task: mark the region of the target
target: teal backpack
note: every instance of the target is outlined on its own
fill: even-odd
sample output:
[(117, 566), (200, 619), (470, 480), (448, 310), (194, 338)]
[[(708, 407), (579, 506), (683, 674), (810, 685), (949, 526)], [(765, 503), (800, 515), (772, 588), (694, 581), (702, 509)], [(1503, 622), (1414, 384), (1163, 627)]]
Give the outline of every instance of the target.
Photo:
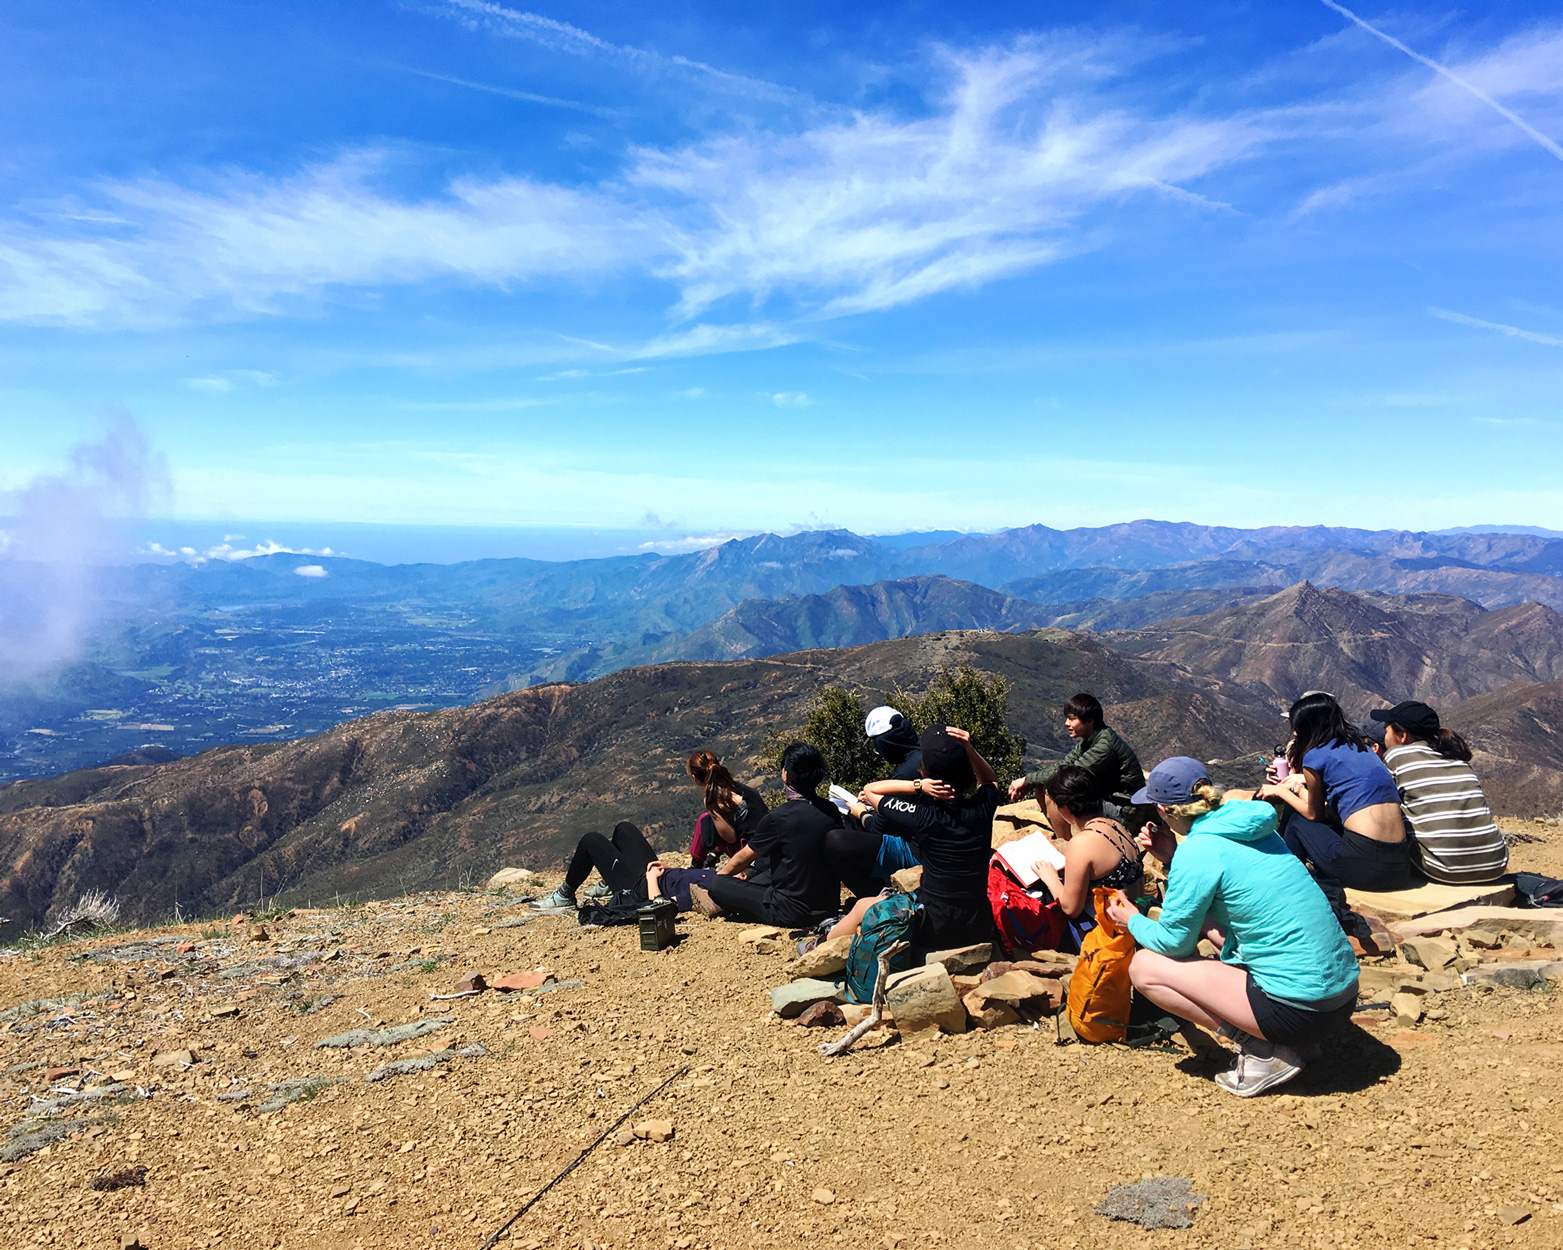
[[(911, 942), (924, 909), (914, 894), (896, 894), (877, 902), (868, 909), (849, 950), (846, 972), (846, 991), (849, 1001), (856, 1003), (871, 1003), (878, 976), (879, 953), (898, 941)], [(898, 971), (911, 966), (911, 951), (903, 950), (890, 960), (891, 971)]]

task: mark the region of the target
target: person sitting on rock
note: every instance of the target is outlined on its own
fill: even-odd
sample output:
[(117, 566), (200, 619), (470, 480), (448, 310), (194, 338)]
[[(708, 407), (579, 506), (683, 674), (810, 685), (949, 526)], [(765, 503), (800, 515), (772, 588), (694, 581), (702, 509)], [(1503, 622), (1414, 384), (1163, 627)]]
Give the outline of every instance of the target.
[(1372, 711), (1370, 719), (1382, 729), (1387, 750), (1384, 759), (1399, 790), (1404, 817), (1411, 827), (1415, 861), (1422, 874), (1432, 881), (1455, 885), (1481, 884), (1495, 881), (1508, 870), (1508, 846), (1495, 821), (1478, 778), (1470, 766), (1473, 751), (1457, 733), (1441, 726), (1437, 712), (1424, 702), (1406, 701), (1386, 710)]
[(1144, 889), (1143, 852), (1133, 836), (1121, 823), (1103, 815), (1103, 798), (1092, 773), (1076, 765), (1058, 768), (1041, 786), (1042, 804), (1054, 836), (1067, 842), (1062, 877), (1045, 860), (1036, 866), (1041, 880), (1069, 919), (1078, 919), (1088, 911), (1096, 887), (1122, 890), (1134, 898)]
[[(1122, 890), (1114, 894), (1107, 911), (1115, 925), (1126, 927), (1140, 948), (1132, 957), (1130, 973), (1135, 990), (1164, 1010), (1236, 1041), (1239, 1050), (1233, 1067), (1215, 1078), (1222, 1089), (1244, 1098), (1260, 1094), (1295, 1077), (1304, 1064), (1297, 1050), (1321, 1041), (1350, 1018), (1357, 998), (1358, 964), (1323, 891), (1277, 833), (1275, 807), (1259, 800), (1224, 799), (1201, 761), (1176, 756), (1157, 765), (1134, 801), (1156, 806), (1161, 823), (1146, 825), (1139, 842), (1168, 867), (1168, 884), (1158, 921), (1142, 915)], [(1201, 936), (1219, 948), (1219, 959), (1200, 958), (1195, 953)]]
[[(769, 811), (750, 832), (747, 845), (728, 858), (708, 885), (689, 888), (694, 909), (711, 919), (726, 914), (749, 921), (791, 928), (811, 928), (840, 911), (840, 883), (825, 854), (826, 835), (841, 826), (842, 816), (834, 804), (818, 796), (818, 789), (828, 778), (828, 767), (818, 747), (796, 740), (784, 748), (781, 774), (786, 802)], [(739, 877), (752, 866), (767, 876), (768, 884)]]
[(701, 749), (691, 754), (686, 764), (687, 774), (703, 789), (705, 810), (697, 821), (689, 852), (691, 869), (715, 869), (721, 857), (733, 855), (747, 844), (748, 835), (770, 809), (758, 791), (735, 780), (729, 771), (713, 753)]
[(1396, 783), (1387, 766), (1370, 749), (1360, 733), (1347, 720), (1338, 702), (1328, 693), (1310, 692), (1293, 704), (1288, 714), (1294, 735), (1286, 751), (1290, 773), (1283, 781), (1267, 780), (1254, 797), (1278, 799), (1290, 809), (1281, 825), (1281, 834), (1295, 855), (1343, 887), (1369, 891), (1392, 891), (1416, 884)]
[[(986, 890), (988, 861), (991, 855), (992, 821), (1000, 796), (993, 768), (972, 745), (967, 730), (936, 724), (921, 734), (921, 776), (910, 782), (885, 779), (865, 786), (853, 811), (870, 830), (898, 835), (913, 843), (921, 856), (923, 880), (911, 898), (923, 909), (913, 944), (920, 949), (945, 949), (988, 941), (992, 938), (992, 916)], [(871, 907), (884, 900), (863, 897), (827, 937), (855, 935)]]
[(1060, 762), (1047, 765), (1009, 783), (1009, 797), (1013, 803), (1044, 784), (1057, 769), (1070, 766), (1083, 767), (1093, 775), (1105, 800), (1119, 810), (1114, 814), (1133, 823), (1135, 814), (1131, 811), (1131, 795), (1144, 784), (1143, 769), (1133, 748), (1111, 728), (1105, 725), (1103, 706), (1095, 696), (1082, 692), (1071, 697), (1063, 707), (1065, 727), (1075, 744)]

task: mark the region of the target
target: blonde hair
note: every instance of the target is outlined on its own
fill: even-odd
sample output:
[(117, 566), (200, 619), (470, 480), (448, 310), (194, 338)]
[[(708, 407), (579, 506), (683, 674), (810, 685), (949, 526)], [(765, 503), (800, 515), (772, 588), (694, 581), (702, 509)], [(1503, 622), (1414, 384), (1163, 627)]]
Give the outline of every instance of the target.
[(1196, 819), (1218, 809), (1224, 801), (1225, 793), (1219, 789), (1207, 778), (1196, 784), (1192, 789), (1193, 799), (1188, 802), (1167, 808), (1169, 813), (1181, 819)]

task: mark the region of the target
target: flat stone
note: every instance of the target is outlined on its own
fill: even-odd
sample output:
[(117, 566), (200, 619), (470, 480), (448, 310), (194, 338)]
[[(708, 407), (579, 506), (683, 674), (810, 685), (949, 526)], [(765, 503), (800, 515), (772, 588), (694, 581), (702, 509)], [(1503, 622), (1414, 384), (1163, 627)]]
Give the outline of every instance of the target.
[(758, 954), (768, 955), (782, 953), (787, 949), (783, 941), (774, 939), (762, 938), (752, 944), (753, 951)]
[(772, 1010), (785, 1019), (795, 1018), (814, 1003), (825, 1001), (841, 1004), (845, 1002), (846, 995), (844, 985), (838, 982), (812, 978), (803, 978), (771, 990)]
[(936, 964), (914, 970), (914, 975), (902, 979), (887, 993), (886, 1004), (902, 1033), (913, 1033), (934, 1026), (947, 1033), (963, 1033), (967, 1023), (966, 1009), (943, 965)]
[(514, 887), (527, 886), (537, 880), (537, 874), (523, 868), (504, 868), (492, 875), (485, 884), (487, 889), (496, 891)]
[(844, 1003), (839, 1006), (843, 1016), (843, 1024), (850, 1026), (854, 1026), (866, 1019), (871, 1013), (871, 1004), (864, 1004)]
[(215, 1009), (211, 1013), (214, 1019), (230, 1018), (237, 1017), (240, 1013), (240, 1008), (236, 1005), (231, 1005)]
[(1047, 1000), (1050, 1006), (1058, 1006), (1062, 996), (1060, 981), (1037, 977), (1026, 971), (1015, 970), (981, 984), (971, 993), (981, 1001), (999, 1001), (1014, 1004), (1039, 999)]
[(832, 1205), (835, 1201), (835, 1193), (826, 1187), (818, 1187), (813, 1190), (811, 1197), (815, 1203), (823, 1205)]
[(1455, 943), (1447, 939), (1427, 936), (1403, 940), (1398, 947), (1399, 954), (1409, 962), (1433, 971), (1441, 970), (1455, 961), (1459, 953)]
[(951, 975), (976, 973), (992, 961), (994, 954), (992, 943), (982, 943), (959, 948), (930, 952), (925, 958), (925, 965), (942, 964)]
[(671, 1139), (675, 1132), (673, 1124), (667, 1120), (646, 1120), (634, 1126), (634, 1134), (637, 1138), (654, 1142), (665, 1142)]
[(1537, 960), (1533, 961), (1519, 961), (1479, 966), (1466, 972), (1462, 978), (1467, 985), (1480, 985), (1503, 986), (1515, 988), (1533, 988), (1554, 980), (1563, 979), (1563, 960)]
[(1349, 907), (1372, 912), (1393, 927), (1396, 921), (1412, 919), (1450, 910), (1479, 906), (1502, 906), (1514, 899), (1515, 891), (1512, 882), (1500, 881), (1494, 883), (1472, 886), (1454, 886), (1429, 883), (1407, 890), (1388, 892), (1372, 892), (1347, 889), (1345, 894)]
[(174, 1050), (156, 1053), (150, 1061), (152, 1066), (175, 1066), (192, 1065), (195, 1061), (195, 1056), (191, 1050)]
[(812, 950), (788, 963), (783, 971), (790, 979), (832, 977), (845, 970), (852, 940), (850, 935), (821, 942)]
[(1532, 1212), (1526, 1207), (1514, 1205), (1501, 1207), (1497, 1213), (1500, 1223), (1509, 1226), (1517, 1225), (1531, 1219)]
[(80, 1075), (80, 1066), (62, 1066), (45, 1069), (45, 1080), (50, 1083), (64, 1078)]
[(1464, 940), (1473, 947), (1480, 950), (1490, 950), (1497, 949), (1501, 944), (1501, 930), (1478, 925), (1473, 927), (1459, 931)]
[(193, 952), (196, 948), (196, 943), (192, 940), (187, 940), (177, 944), (176, 949), (176, 953), (185, 954)]
[(471, 992), (475, 991), (480, 993), (488, 989), (488, 982), (483, 973), (476, 971), (471, 971), (456, 980), (453, 984), (453, 990), (458, 993)]
[(1397, 940), (1430, 933), (1446, 932), (1455, 933), (1476, 928), (1501, 934), (1506, 931), (1535, 945), (1563, 945), (1563, 916), (1558, 909), (1538, 909), (1492, 906), (1469, 906), (1445, 912), (1394, 922), (1391, 929)]
[(752, 944), (761, 940), (779, 938), (783, 933), (782, 929), (772, 926), (757, 926), (740, 931), (737, 935), (739, 941), (745, 943)]
[(551, 970), (537, 969), (528, 972), (508, 974), (498, 977), (491, 983), (491, 987), (497, 991), (513, 992), (534, 990), (553, 980), (555, 975)]

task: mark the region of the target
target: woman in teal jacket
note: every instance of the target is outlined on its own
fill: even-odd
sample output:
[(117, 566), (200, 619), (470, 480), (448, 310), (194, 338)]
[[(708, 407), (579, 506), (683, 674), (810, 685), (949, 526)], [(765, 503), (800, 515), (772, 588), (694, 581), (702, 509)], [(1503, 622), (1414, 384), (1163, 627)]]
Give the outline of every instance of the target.
[[(1233, 1068), (1215, 1078), (1226, 1091), (1248, 1098), (1292, 1079), (1304, 1065), (1295, 1048), (1317, 1042), (1350, 1018), (1357, 996), (1358, 963), (1331, 907), (1303, 865), (1278, 836), (1275, 809), (1260, 801), (1226, 801), (1210, 781), (1206, 765), (1184, 756), (1159, 763), (1133, 801), (1159, 807), (1161, 827), (1141, 833), (1141, 842), (1169, 868), (1167, 890), (1159, 921), (1142, 916), (1121, 891), (1107, 908), (1116, 924), (1127, 927), (1139, 947), (1130, 966), (1135, 989), (1168, 1012), (1237, 1040), (1239, 1051)], [(1221, 949), (1219, 960), (1196, 957), (1195, 948), (1202, 935)], [(1180, 846), (1173, 835), (1187, 835)]]

